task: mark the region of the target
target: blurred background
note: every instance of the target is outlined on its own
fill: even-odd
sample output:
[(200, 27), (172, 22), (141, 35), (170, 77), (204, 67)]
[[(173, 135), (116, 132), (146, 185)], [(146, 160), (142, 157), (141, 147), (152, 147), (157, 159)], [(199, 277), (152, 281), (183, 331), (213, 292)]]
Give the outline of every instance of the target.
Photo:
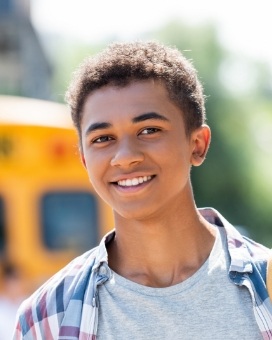
[[(272, 50), (271, 41), (272, 25), (271, 16), (272, 4), (270, 0), (261, 0), (251, 3), (244, 0), (215, 1), (144, 1), (130, 2), (122, 0), (98, 2), (87, 0), (1, 0), (0, 5), (0, 255), (0, 290), (2, 294), (0, 306), (11, 311), (8, 320), (13, 320), (14, 311), (20, 301), (48, 277), (76, 255), (96, 244), (102, 235), (112, 227), (111, 212), (96, 196), (89, 186), (87, 177), (80, 163), (77, 152), (77, 142), (64, 101), (64, 95), (74, 70), (85, 57), (98, 52), (110, 42), (137, 39), (145, 40), (154, 39), (179, 48), (194, 63), (205, 89), (208, 123), (212, 129), (212, 140), (211, 147), (204, 165), (191, 171), (196, 202), (199, 207), (211, 206), (219, 210), (227, 219), (244, 233), (267, 246), (272, 247), (272, 222), (271, 218), (272, 198), (272, 95)], [(9, 330), (8, 322), (1, 318)]]

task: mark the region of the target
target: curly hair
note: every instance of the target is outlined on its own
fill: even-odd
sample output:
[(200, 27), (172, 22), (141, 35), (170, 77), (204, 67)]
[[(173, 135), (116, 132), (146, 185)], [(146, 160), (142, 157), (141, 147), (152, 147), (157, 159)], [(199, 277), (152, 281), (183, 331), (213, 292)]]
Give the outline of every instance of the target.
[(87, 58), (79, 67), (76, 71), (66, 94), (66, 100), (70, 107), (73, 122), (81, 139), (81, 129), (82, 109), (87, 96), (92, 92), (104, 86), (109, 85), (120, 87), (125, 86), (133, 81), (153, 79), (161, 81), (166, 87), (170, 99), (182, 110), (184, 117), (185, 127), (187, 135), (195, 129), (199, 127), (204, 123), (206, 118), (204, 105), (205, 99), (202, 86), (197, 76), (197, 72), (189, 60), (185, 58), (181, 52), (175, 48), (166, 46), (154, 41), (145, 42), (135, 41), (137, 42), (119, 43), (114, 43), (110, 45), (103, 51), (95, 56)]

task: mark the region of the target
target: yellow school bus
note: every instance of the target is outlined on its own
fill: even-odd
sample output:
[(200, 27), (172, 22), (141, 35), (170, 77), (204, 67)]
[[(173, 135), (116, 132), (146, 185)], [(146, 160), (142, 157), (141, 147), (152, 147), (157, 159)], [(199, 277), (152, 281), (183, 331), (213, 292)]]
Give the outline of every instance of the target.
[(68, 110), (65, 105), (51, 102), (19, 97), (7, 96), (0, 96), (0, 267), (4, 268), (6, 264), (13, 266), (20, 274), (23, 283), (32, 290), (73, 258), (96, 245), (104, 234), (112, 228), (113, 224), (111, 209), (96, 195), (89, 181), (86, 171), (81, 163), (78, 152), (76, 131), (75, 133)]

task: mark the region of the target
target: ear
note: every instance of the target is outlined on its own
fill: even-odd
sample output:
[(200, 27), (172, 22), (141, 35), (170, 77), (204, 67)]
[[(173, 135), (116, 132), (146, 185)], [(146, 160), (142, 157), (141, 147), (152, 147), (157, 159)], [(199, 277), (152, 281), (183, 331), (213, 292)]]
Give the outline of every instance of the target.
[(192, 144), (191, 164), (194, 166), (200, 166), (204, 161), (210, 144), (211, 136), (211, 132), (209, 126), (205, 124), (204, 123), (201, 127), (192, 132), (191, 138)]

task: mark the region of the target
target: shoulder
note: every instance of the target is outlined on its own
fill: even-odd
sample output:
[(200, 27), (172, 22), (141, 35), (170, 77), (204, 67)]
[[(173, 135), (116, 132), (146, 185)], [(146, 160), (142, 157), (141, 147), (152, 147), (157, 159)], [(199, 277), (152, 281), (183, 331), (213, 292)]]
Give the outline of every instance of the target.
[[(37, 331), (38, 327), (35, 327), (36, 324), (43, 328), (43, 333), (47, 329), (48, 332), (53, 332), (54, 328), (57, 332), (69, 302), (76, 294), (78, 299), (83, 299), (86, 284), (91, 274), (97, 255), (97, 247), (76, 258), (52, 277), (46, 282), (26, 300), (21, 305), (17, 314), (17, 332), (20, 332), (23, 336), (31, 332), (31, 336), (29, 339), (36, 338), (37, 334), (33, 338), (33, 332)], [(55, 335), (50, 333), (51, 336)]]
[(253, 259), (257, 261), (267, 260), (267, 259), (270, 254), (271, 250), (263, 245), (247, 237), (243, 236), (244, 241), (252, 258)]
[(231, 265), (230, 270), (234, 272), (251, 272), (255, 270), (259, 270), (264, 278), (266, 269), (267, 261), (270, 255), (270, 249), (246, 237), (241, 235), (239, 231), (230, 223), (216, 210), (212, 208), (203, 208), (198, 210), (204, 218), (209, 222), (219, 227), (223, 227), (226, 233), (227, 237), (227, 246), (228, 250), (231, 260)]
[(243, 237), (246, 246), (248, 251), (251, 258), (251, 261), (255, 268), (255, 270), (258, 270), (263, 278), (266, 280), (267, 264), (268, 260), (271, 256), (271, 249), (268, 248), (259, 243), (252, 240), (246, 237)]
[(37, 290), (23, 303), (21, 308), (31, 305), (40, 303), (44, 296), (46, 296), (47, 301), (54, 297), (56, 292), (59, 292), (60, 288), (63, 287), (62, 294), (69, 298), (69, 295), (72, 294), (73, 288), (76, 284), (79, 281), (85, 277), (87, 273), (90, 273), (96, 259), (97, 251), (97, 247), (90, 250), (78, 257), (74, 259), (58, 272), (55, 274), (48, 280)]

